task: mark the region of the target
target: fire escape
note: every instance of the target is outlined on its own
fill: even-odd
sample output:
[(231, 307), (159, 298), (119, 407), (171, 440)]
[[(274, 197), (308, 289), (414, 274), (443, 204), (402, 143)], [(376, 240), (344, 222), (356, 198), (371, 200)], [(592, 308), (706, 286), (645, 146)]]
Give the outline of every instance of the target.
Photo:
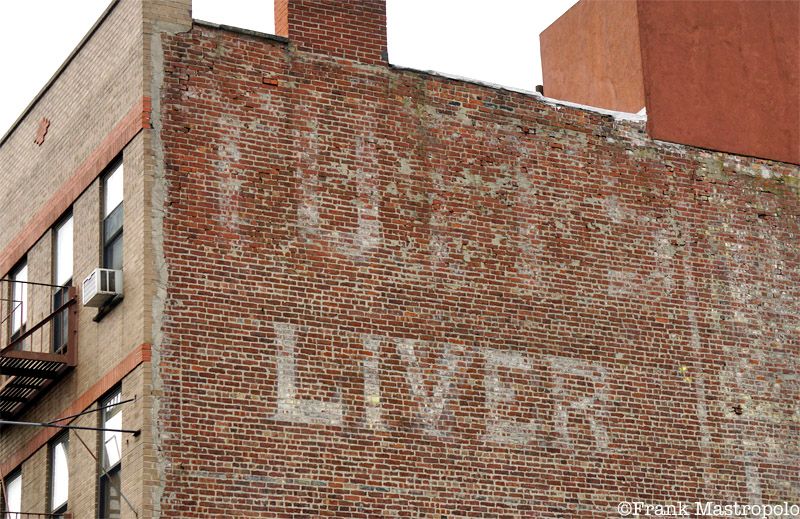
[[(0, 322), (0, 336), (4, 345), (0, 351), (0, 419), (7, 420), (18, 417), (68, 372), (74, 367), (77, 359), (77, 308), (76, 291), (73, 286), (61, 287), (39, 283), (12, 281), (2, 279), (0, 284), (7, 313)], [(18, 285), (23, 282), (27, 287), (42, 287), (50, 293), (56, 292), (52, 296), (54, 310), (29, 327), (25, 321), (32, 312), (25, 312), (26, 297), (15, 301), (14, 290), (7, 290), (8, 285)]]

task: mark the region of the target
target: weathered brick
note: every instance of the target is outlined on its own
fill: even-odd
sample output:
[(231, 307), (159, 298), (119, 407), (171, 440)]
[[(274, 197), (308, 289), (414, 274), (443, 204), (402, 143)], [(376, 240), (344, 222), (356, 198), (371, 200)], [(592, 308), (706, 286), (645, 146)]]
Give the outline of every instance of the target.
[(797, 167), (647, 140), (642, 124), (546, 103), (533, 96), (391, 67), (347, 52), (322, 52), (329, 35), (362, 34), (349, 16), (299, 20), (309, 39), (294, 46), (289, 14), (289, 44), (196, 24), (191, 32), (163, 37), (165, 71), (160, 113), (166, 169), (162, 251), (168, 270), (160, 361), (163, 474), (160, 506), (164, 516), (394, 516), (615, 517), (618, 501), (798, 502), (798, 339)]
[[(287, 39), (188, 21), (189, 0), (122, 0), (0, 150), (0, 178), (6, 179), (0, 225), (0, 270), (8, 270), (25, 254), (34, 278), (52, 277), (52, 226), (70, 205), (75, 219), (75, 277), (78, 282), (99, 263), (100, 174), (119, 152), (125, 163), (125, 301), (99, 324), (87, 308), (80, 311), (78, 367), (25, 414), (27, 420), (48, 420), (86, 410), (119, 382), (127, 399), (123, 426), (143, 431), (124, 440), (123, 490), (140, 517), (615, 517), (618, 501), (800, 502), (798, 434), (798, 179), (798, 167), (651, 141), (642, 123), (543, 101), (540, 97), (390, 66), (386, 62), (383, 2), (277, 1)], [(47, 492), (47, 444), (55, 431), (11, 427), (0, 435), (1, 473), (23, 468), (25, 509), (43, 511)], [(95, 516), (98, 470), (91, 456), (71, 441), (70, 509), (76, 518)], [(31, 290), (32, 319), (45, 315), (52, 293), (44, 288)], [(32, 142), (42, 116), (52, 123), (41, 147)], [(99, 447), (97, 435), (80, 433), (91, 450)], [(91, 414), (73, 423), (97, 425)]]

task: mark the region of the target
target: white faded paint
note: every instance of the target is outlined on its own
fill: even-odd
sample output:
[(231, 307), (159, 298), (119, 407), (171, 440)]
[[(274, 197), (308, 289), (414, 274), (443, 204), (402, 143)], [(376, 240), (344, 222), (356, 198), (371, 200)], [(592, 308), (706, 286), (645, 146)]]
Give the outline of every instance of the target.
[(516, 395), (514, 388), (502, 381), (500, 377), (502, 371), (511, 370), (531, 372), (533, 367), (529, 359), (521, 353), (504, 351), (493, 349), (487, 349), (483, 351), (485, 362), (485, 371), (484, 380), (487, 415), (485, 439), (496, 443), (523, 445), (533, 440), (539, 426), (533, 421), (523, 423), (503, 418), (499, 408), (502, 404), (514, 402)]
[(273, 323), (276, 338), (277, 352), (277, 410), (274, 416), (276, 420), (308, 424), (341, 425), (344, 413), (340, 396), (334, 401), (325, 401), (297, 398), (295, 349), (296, 345), (296, 326), (290, 323)]
[(538, 193), (532, 182), (527, 168), (521, 164), (516, 164), (516, 172), (517, 194), (518, 198), (517, 205), (519, 222), (517, 226), (517, 242), (519, 249), (516, 268), (520, 276), (530, 281), (530, 286), (534, 287), (534, 282), (538, 281), (541, 274), (541, 260), (544, 254), (544, 248), (543, 243), (539, 236), (540, 228), (543, 224), (540, 209), (537, 205), (537, 197)]
[[(554, 422), (554, 428), (559, 433), (566, 444), (573, 445), (569, 431), (569, 413), (576, 411), (584, 413), (589, 424), (598, 450), (607, 451), (609, 444), (609, 436), (606, 428), (602, 422), (605, 416), (606, 384), (607, 372), (604, 366), (597, 363), (568, 358), (553, 356), (546, 356), (552, 369), (553, 383), (553, 395), (555, 403)], [(569, 375), (587, 378), (594, 382), (594, 391), (592, 395), (586, 397), (576, 398), (571, 397), (564, 375)]]
[[(600, 363), (571, 358), (486, 348), (478, 350), (465, 346), (446, 343), (434, 346), (418, 340), (388, 338), (366, 334), (359, 336), (363, 349), (361, 372), (363, 379), (363, 426), (375, 432), (389, 431), (385, 414), (393, 410), (385, 406), (381, 383), (381, 344), (394, 344), (401, 359), (417, 422), (424, 433), (446, 439), (451, 433), (447, 426), (459, 416), (451, 408), (470, 359), (482, 358), (484, 368), (482, 380), (485, 393), (485, 419), (482, 436), (485, 441), (508, 445), (534, 445), (546, 441), (550, 431), (560, 436), (564, 448), (574, 448), (578, 442), (570, 423), (570, 417), (580, 414), (589, 425), (595, 450), (600, 453), (614, 452), (608, 428), (608, 369)], [(274, 322), (277, 372), (277, 404), (273, 419), (295, 423), (342, 426), (346, 409), (341, 393), (330, 399), (301, 398), (298, 393), (296, 368), (298, 325)], [(763, 459), (777, 463), (786, 463), (786, 456), (800, 456), (790, 437), (753, 438), (752, 431), (746, 431), (734, 448), (739, 450), (749, 499), (755, 505), (761, 500), (761, 485), (758, 462)], [(720, 374), (720, 385), (741, 396), (751, 396), (746, 411), (759, 401), (748, 387), (740, 387), (744, 382), (740, 371), (751, 364), (743, 358), (740, 364), (734, 364)], [(543, 389), (542, 376), (548, 377), (552, 405), (545, 405), (544, 412), (552, 410), (552, 428), (545, 423), (535, 403), (517, 392), (524, 386), (525, 391)], [(704, 421), (709, 419), (704, 385), (695, 382), (702, 379), (697, 372), (692, 372), (698, 401), (697, 415), (702, 435), (710, 434)], [(784, 409), (761, 406), (755, 410), (761, 421), (783, 423)], [(792, 391), (793, 371), (778, 373), (775, 377), (781, 388), (774, 391)], [(507, 409), (524, 405), (533, 406), (524, 410), (528, 418), (522, 419), (507, 414)], [(763, 362), (758, 365), (781, 365), (785, 360), (777, 357), (771, 362)], [(695, 330), (692, 337), (693, 347), (698, 348), (700, 336)], [(710, 448), (709, 438), (700, 437), (700, 447)], [(693, 294), (693, 280), (689, 280), (687, 290)]]
[(380, 208), (381, 196), (378, 173), (377, 140), (372, 133), (367, 131), (355, 137), (355, 159), (354, 172), (343, 165), (340, 173), (347, 178), (355, 177), (357, 197), (355, 201), (357, 216), (357, 225), (355, 230), (323, 230), (324, 222), (321, 210), (324, 194), (324, 187), (319, 175), (321, 168), (320, 161), (321, 139), (316, 119), (307, 114), (307, 128), (296, 135), (301, 145), (295, 175), (298, 181), (300, 193), (297, 210), (297, 225), (300, 236), (309, 241), (326, 242), (338, 252), (354, 259), (364, 259), (380, 245), (382, 240)]
[(355, 173), (357, 197), (355, 202), (357, 210), (357, 227), (355, 233), (339, 231), (333, 232), (333, 239), (339, 251), (344, 254), (355, 259), (363, 259), (381, 244), (381, 222), (380, 211), (381, 193), (379, 183), (376, 138), (371, 134), (357, 136), (355, 145), (356, 157), (356, 169)]
[(607, 269), (607, 295), (610, 297), (623, 297), (629, 295), (633, 292), (641, 289), (641, 280), (639, 275), (635, 272), (631, 270), (625, 270)]
[(397, 348), (400, 355), (407, 367), (406, 378), (412, 394), (419, 404), (419, 415), (424, 431), (434, 436), (441, 436), (446, 433), (439, 428), (439, 424), (450, 400), (456, 372), (464, 365), (464, 352), (458, 352), (456, 346), (449, 344), (444, 345), (437, 372), (437, 379), (431, 392), (426, 388), (426, 378), (417, 354), (417, 347), (419, 341), (408, 339), (397, 340)]
[(432, 200), (431, 211), (429, 218), (428, 227), (430, 229), (429, 248), (431, 263), (435, 269), (447, 268), (451, 262), (451, 254), (452, 244), (450, 243), (451, 239), (448, 235), (448, 230), (450, 227), (450, 214), (443, 197), (439, 197), (438, 193), (442, 192), (446, 192), (449, 186), (444, 179), (444, 172), (437, 170), (430, 172), (430, 176), (434, 189), (434, 196)]
[(320, 233), (320, 216), (319, 212), (320, 202), (320, 183), (317, 173), (320, 144), (316, 121), (312, 118), (304, 117), (308, 122), (308, 128), (304, 131), (295, 136), (300, 142), (300, 153), (295, 175), (298, 181), (300, 192), (297, 210), (297, 222), (299, 233), (307, 239), (314, 239)]
[[(749, 504), (754, 505), (763, 505), (763, 499), (761, 485), (761, 480), (756, 462), (754, 456), (751, 452), (745, 452), (743, 457), (745, 470), (745, 479)], [(747, 450), (746, 445), (744, 450)]]
[[(705, 376), (702, 365), (698, 365), (695, 370), (694, 381), (694, 386), (696, 398), (696, 405), (695, 409), (700, 431), (701, 452), (705, 462), (708, 463), (708, 454), (711, 448), (711, 434), (708, 424), (708, 411), (706, 399)], [(696, 310), (698, 305), (693, 272), (684, 259), (682, 263), (685, 281), (686, 303), (687, 314), (690, 327), (690, 342), (695, 358), (702, 358), (702, 346)], [(703, 477), (704, 486), (707, 490), (710, 485), (709, 476), (704, 470)], [(691, 252), (687, 247), (687, 253)]]
[(366, 351), (363, 364), (364, 389), (365, 409), (365, 425), (369, 428), (376, 430), (385, 430), (386, 428), (382, 420), (381, 405), (381, 392), (379, 372), (379, 359), (381, 339), (378, 336), (363, 336), (363, 343)]

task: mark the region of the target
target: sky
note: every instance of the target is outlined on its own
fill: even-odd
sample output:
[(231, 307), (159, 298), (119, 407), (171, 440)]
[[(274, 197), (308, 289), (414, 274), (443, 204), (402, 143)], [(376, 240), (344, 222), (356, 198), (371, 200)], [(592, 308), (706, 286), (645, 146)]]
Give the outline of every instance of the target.
[[(387, 30), (390, 62), (399, 66), (432, 71), (530, 91), (542, 82), (538, 40), (538, 34), (578, 0), (387, 0)], [(108, 5), (110, 0), (0, 0), (0, 19), (4, 22), (0, 37), (0, 70), (13, 71), (0, 86), (0, 135), (4, 134), (67, 57)], [(193, 0), (193, 18), (270, 33), (274, 33), (273, 0)]]

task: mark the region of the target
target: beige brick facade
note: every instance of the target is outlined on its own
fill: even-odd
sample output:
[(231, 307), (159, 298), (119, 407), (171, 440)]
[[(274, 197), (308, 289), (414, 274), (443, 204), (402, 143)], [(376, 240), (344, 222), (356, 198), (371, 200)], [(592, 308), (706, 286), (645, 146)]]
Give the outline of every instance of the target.
[[(73, 214), (73, 284), (77, 286), (101, 261), (102, 175), (121, 156), (124, 170), (124, 299), (99, 322), (92, 321), (98, 310), (79, 306), (77, 365), (16, 420), (42, 422), (92, 409), (107, 391), (121, 384), (124, 399), (135, 398), (135, 402), (123, 405), (123, 428), (144, 431), (139, 435), (124, 435), (123, 452), (122, 491), (135, 510), (122, 503), (122, 517), (144, 517), (144, 484), (155, 479), (146, 474), (146, 466), (153, 467), (152, 457), (143, 451), (152, 444), (149, 392), (149, 362), (152, 320), (148, 300), (153, 294), (145, 275), (153, 270), (145, 253), (150, 238), (149, 189), (153, 156), (147, 153), (150, 103), (143, 79), (151, 77), (145, 36), (189, 18), (189, 2), (121, 0), (113, 1), (93, 29), (0, 144), (0, 273), (4, 278), (19, 261), (27, 261), (30, 282), (53, 283), (54, 225), (67, 213)], [(20, 470), (23, 478), (23, 512), (46, 513), (49, 505), (49, 441), (61, 431), (53, 428), (7, 426), (0, 429), (0, 465), (3, 477)], [(95, 431), (69, 431), (69, 510), (75, 518), (95, 517), (97, 505), (99, 436)], [(31, 284), (28, 289), (28, 327), (50, 314), (53, 288)], [(30, 350), (49, 352), (51, 332), (50, 324), (34, 335)], [(71, 421), (71, 425), (98, 427), (99, 413), (91, 413)], [(33, 142), (42, 117), (51, 122), (42, 145)], [(2, 324), (2, 346), (8, 343), (9, 326)], [(4, 318), (9, 312), (8, 301), (0, 305)], [(9, 283), (2, 283), (3, 299), (9, 294)]]

